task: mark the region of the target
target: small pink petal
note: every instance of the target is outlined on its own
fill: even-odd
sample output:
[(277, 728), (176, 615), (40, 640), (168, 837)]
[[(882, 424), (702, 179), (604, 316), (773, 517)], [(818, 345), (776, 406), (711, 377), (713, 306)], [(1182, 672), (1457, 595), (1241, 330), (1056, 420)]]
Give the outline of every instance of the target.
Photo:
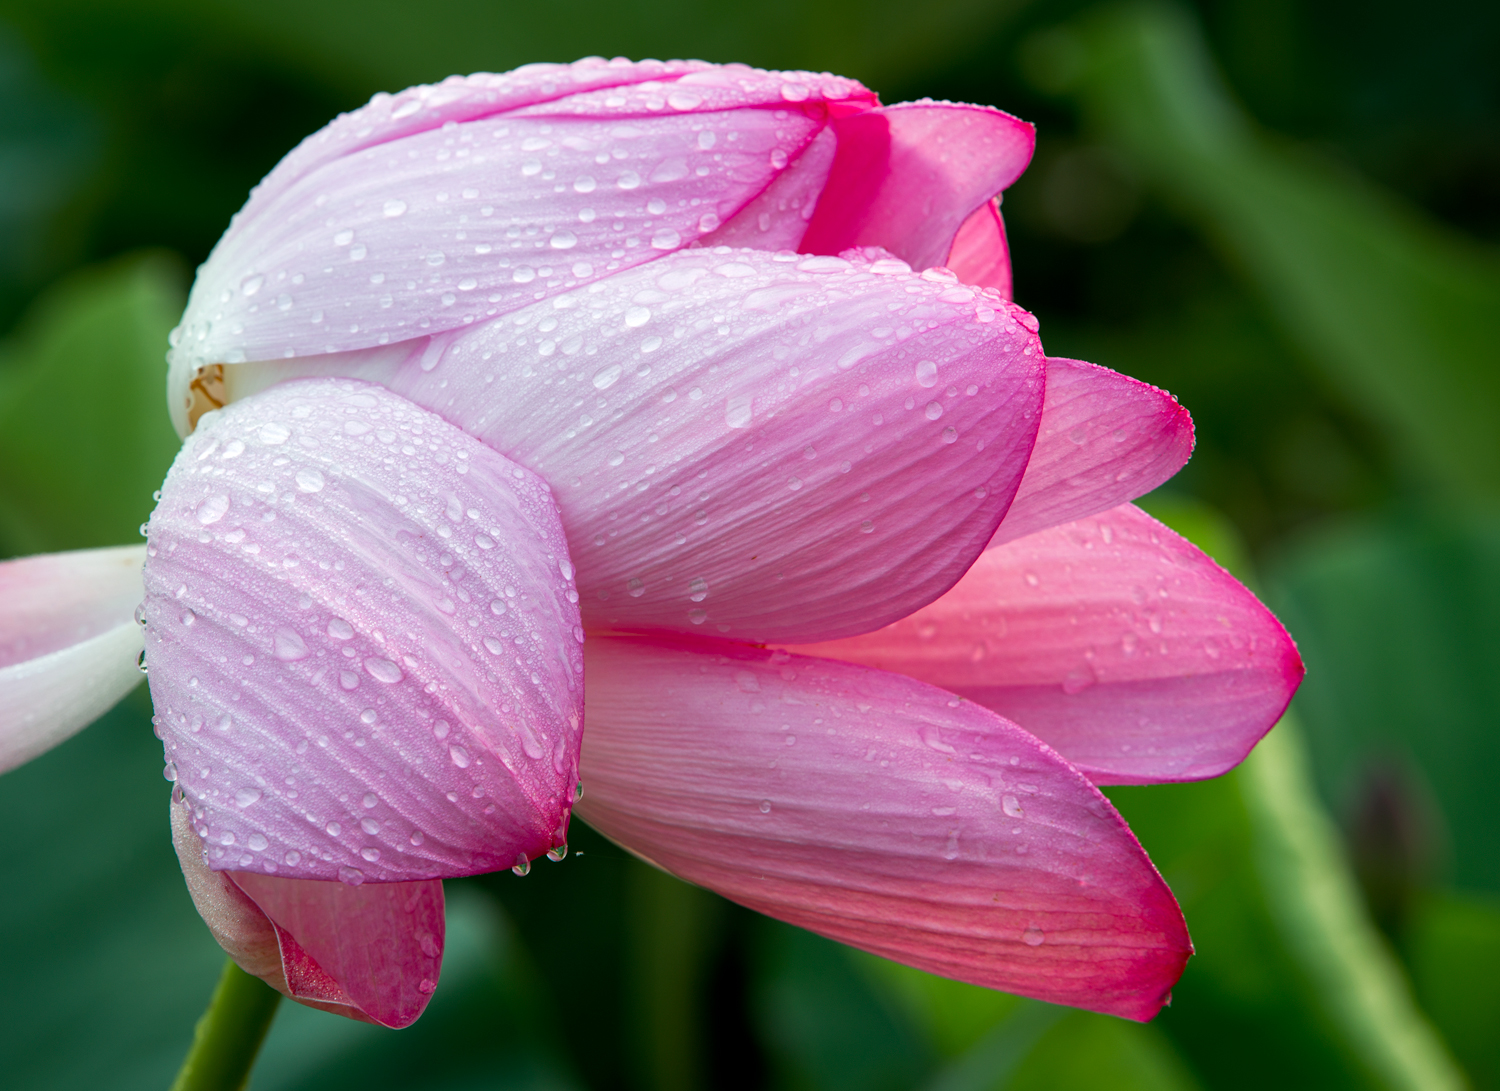
[[(1023, 312), (937, 276), (916, 276), (892, 258), (865, 265), (841, 259), (718, 248), (680, 253), (458, 335), (400, 351), (339, 359), (337, 366), (379, 382), (439, 414), (547, 480), (555, 491), (578, 575), (586, 626), (722, 633), (749, 640), (811, 640), (871, 630), (931, 601), (959, 579), (999, 523), (1031, 449), (1040, 404), (1041, 350)], [(285, 367), (246, 369), (268, 379), (303, 366), (294, 360)]]
[(475, 873), (511, 866), (563, 842), (575, 783), (583, 685), (580, 626), (571, 566), (550, 492), (537, 478), (442, 420), (379, 387), (354, 381), (321, 379), (287, 383), (205, 417), (174, 463), (149, 527), (153, 554), (146, 565), (148, 675), (172, 773), (184, 789), (214, 869), (248, 869), (308, 879), (387, 882)]
[(1044, 529), (1107, 510), (1149, 492), (1173, 476), (1190, 458), (1194, 441), (1191, 416), (1169, 393), (1100, 366), (1075, 360), (1049, 357), (1046, 362), (1047, 387), (1039, 433), (1017, 496), (990, 545), (994, 547)]
[[(649, 65), (650, 83), (631, 82), (628, 72), (601, 73), (597, 67), (552, 70), (542, 82), (556, 85), (548, 95), (530, 77), (476, 77), (414, 92), (370, 104), (356, 144), (331, 157), (311, 138), (259, 189), (201, 268), (171, 354), (171, 405), (184, 434), (187, 385), (198, 366), (352, 351), (469, 325), (655, 258), (710, 235), (768, 188), (825, 127), (831, 98), (852, 109), (864, 109), (874, 97), (854, 82), (834, 77)], [(429, 101), (442, 102), (423, 125), (382, 126), (380, 119)], [(324, 131), (331, 142), (351, 131), (346, 117)], [(798, 186), (821, 182), (825, 172), (799, 172)], [(789, 85), (798, 88), (795, 109), (784, 96)]]
[(142, 680), (136, 663), (143, 641), (132, 615), (142, 596), (141, 568), (147, 548), (143, 545), (33, 556), (0, 563), (0, 750), (0, 773), (23, 764), (73, 735), (103, 714)]
[(1006, 299), (1013, 299), (1012, 273), (1007, 239), (998, 201), (991, 200), (983, 205), (966, 219), (957, 233), (945, 264), (964, 283), (976, 286), (994, 288)]
[(919, 269), (944, 263), (961, 225), (986, 202), (1017, 179), (1030, 161), (1035, 139), (1034, 126), (992, 108), (925, 101), (901, 104), (835, 120), (838, 149), (826, 189), (799, 248), (804, 252), (834, 254), (856, 246), (880, 246)]
[(601, 832), (652, 863), (761, 912), (889, 958), (970, 983), (1142, 1020), (1155, 1015), (1192, 952), (1183, 919), (1170, 892), (1117, 812), (1083, 776), (1035, 738), (994, 714), (920, 682), (885, 672), (724, 642), (693, 643), (590, 637), (589, 726), (581, 767), (586, 790), (579, 812)]
[(212, 871), (205, 863), (202, 841), (191, 827), (187, 808), (174, 803), (170, 810), (174, 844), (192, 900), (217, 942), (242, 968), (298, 1002), (336, 1014), (397, 1029), (410, 1025), (424, 1010), (439, 981), (445, 936), (443, 888), (440, 880), (350, 886), (345, 884), (272, 877), (256, 873)]
[(1043, 739), (1098, 784), (1186, 781), (1216, 776), (1238, 764), (1284, 712), (1304, 673), (1295, 646), (1279, 622), (1250, 592), (1193, 545), (1128, 503), (1109, 512), (1035, 534), (985, 553), (950, 592), (929, 606), (878, 632), (798, 650), (912, 675), (994, 710)]

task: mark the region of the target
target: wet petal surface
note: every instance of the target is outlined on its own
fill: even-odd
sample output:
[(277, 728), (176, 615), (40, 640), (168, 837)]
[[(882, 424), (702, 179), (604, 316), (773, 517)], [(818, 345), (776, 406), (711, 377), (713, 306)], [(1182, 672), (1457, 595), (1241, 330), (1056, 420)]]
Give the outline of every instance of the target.
[(1301, 661), (1285, 629), (1252, 594), (1195, 547), (1132, 505), (1038, 533), (985, 553), (953, 590), (923, 610), (876, 633), (798, 650), (909, 674), (997, 711), (1047, 742), (1098, 784), (1151, 783), (1215, 777), (1237, 764), (1280, 717), (1303, 676)]
[(919, 968), (985, 986), (1138, 1019), (1154, 1016), (1191, 953), (1182, 916), (1168, 889), (1110, 803), (1058, 754), (995, 714), (909, 678), (856, 666), (723, 642), (671, 643), (625, 638), (589, 639), (589, 727), (581, 769), (586, 790), (579, 813), (609, 837), (674, 874), (777, 918)]
[(550, 494), (536, 477), (434, 416), (381, 388), (348, 380), (313, 380), (286, 384), (205, 417), (175, 462), (152, 520), (146, 569), (147, 662), (169, 768), (185, 791), (212, 867), (359, 884), (475, 873), (512, 865), (563, 842), (574, 786), (582, 697), (581, 632), (569, 558)]

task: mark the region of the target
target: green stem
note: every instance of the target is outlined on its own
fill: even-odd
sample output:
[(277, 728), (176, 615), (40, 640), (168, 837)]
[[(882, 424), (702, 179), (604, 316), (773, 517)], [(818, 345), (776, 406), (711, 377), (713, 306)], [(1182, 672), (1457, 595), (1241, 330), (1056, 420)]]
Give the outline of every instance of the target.
[(1334, 827), (1315, 794), (1302, 737), (1291, 717), (1287, 717), (1260, 743), (1243, 765), (1240, 781), (1254, 830), (1259, 868), (1270, 907), (1283, 937), (1354, 1054), (1372, 1069), (1381, 1086), (1397, 1091), (1460, 1091), (1468, 1084), (1424, 1015), (1417, 1009), (1400, 967), (1369, 918)]
[(207, 1009), (196, 1025), (194, 1040), (170, 1091), (240, 1091), (247, 1085), (254, 1062), (275, 1015), (282, 994), (241, 969), (232, 960), (228, 960)]

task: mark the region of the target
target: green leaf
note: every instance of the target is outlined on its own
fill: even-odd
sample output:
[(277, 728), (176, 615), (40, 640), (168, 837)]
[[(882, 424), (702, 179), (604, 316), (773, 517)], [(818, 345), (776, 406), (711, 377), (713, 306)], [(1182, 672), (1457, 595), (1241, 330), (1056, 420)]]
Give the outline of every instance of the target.
[(1163, 1032), (1153, 1025), (1141, 1025), (1086, 1012), (1073, 1012), (1047, 1031), (1019, 1067), (1013, 1079), (1005, 1085), (1007, 1091), (1123, 1091), (1196, 1091), (1199, 1085)]
[(85, 269), (56, 286), (31, 309), (15, 342), (5, 350), (0, 385), (0, 549), (15, 554), (120, 544), (138, 540), (137, 528), (151, 512), (152, 498), (179, 446), (164, 403), (166, 336), (183, 307), (182, 280), (174, 259), (148, 253)]
[(1173, 199), (1215, 239), (1271, 304), (1287, 332), (1349, 399), (1398, 436), (1419, 466), (1439, 481), (1469, 494), (1500, 496), (1500, 372), (1494, 352), (1500, 341), (1500, 256), (1447, 230), (1393, 196), (1335, 166), (1257, 130), (1229, 97), (1192, 22), (1173, 6), (1130, 5), (1111, 8), (1032, 41), (1026, 59), (1039, 83), (1076, 93), (1093, 125), (1122, 150), (1159, 191)]
[(1500, 1089), (1500, 1036), (1495, 1035), (1495, 1016), (1500, 1010), (1500, 900), (1447, 892), (1435, 895), (1418, 916), (1407, 949), (1418, 996), (1479, 1088)]

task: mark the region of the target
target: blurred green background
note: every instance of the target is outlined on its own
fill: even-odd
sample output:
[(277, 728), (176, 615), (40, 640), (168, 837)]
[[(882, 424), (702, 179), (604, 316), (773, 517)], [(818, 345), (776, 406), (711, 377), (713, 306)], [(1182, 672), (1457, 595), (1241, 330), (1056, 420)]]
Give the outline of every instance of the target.
[[(1198, 950), (1165, 1012), (1148, 1027), (1027, 1002), (906, 971), (761, 918), (639, 865), (577, 823), (565, 863), (450, 884), (450, 940), (442, 988), (420, 1024), (396, 1035), (287, 1004), (277, 1016), (253, 1088), (886, 1090), (1500, 1087), (1500, 828), (1491, 781), (1500, 764), (1500, 6), (1484, 0), (1205, 0), (1193, 6), (1010, 0), (764, 2), (753, 10), (684, 0), (452, 1), (431, 7), (393, 0), (0, 0), (0, 556), (132, 541), (176, 445), (163, 405), (163, 351), (190, 277), (251, 187), (295, 141), (379, 89), (581, 55), (679, 56), (842, 71), (896, 101), (923, 96), (996, 104), (1039, 124), (1036, 161), (1005, 198), (1019, 302), (1039, 315), (1049, 352), (1094, 360), (1172, 390), (1195, 414), (1199, 446), (1188, 468), (1145, 503), (1258, 586), (1298, 639), (1310, 671), (1294, 715), (1241, 770), (1211, 783), (1111, 791), (1182, 902)], [(84, 734), (0, 782), (0, 1083), (18, 1089), (165, 1088), (180, 1060), (222, 959), (187, 899), (169, 846), (160, 756), (141, 691)]]

